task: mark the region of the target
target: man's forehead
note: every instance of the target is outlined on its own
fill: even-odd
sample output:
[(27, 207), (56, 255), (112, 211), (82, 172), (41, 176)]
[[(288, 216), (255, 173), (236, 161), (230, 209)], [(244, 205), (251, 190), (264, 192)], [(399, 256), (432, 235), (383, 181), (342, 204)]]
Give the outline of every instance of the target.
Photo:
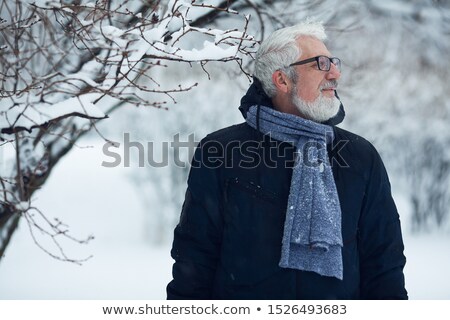
[(309, 36), (302, 36), (297, 39), (297, 42), (302, 52), (301, 59), (315, 56), (320, 55), (331, 56), (330, 52), (322, 41), (316, 38)]

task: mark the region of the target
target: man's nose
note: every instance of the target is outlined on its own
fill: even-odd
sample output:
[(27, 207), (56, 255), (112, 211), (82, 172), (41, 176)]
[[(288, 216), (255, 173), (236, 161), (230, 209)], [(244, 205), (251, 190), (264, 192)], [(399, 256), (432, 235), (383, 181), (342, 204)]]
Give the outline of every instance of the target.
[(338, 80), (340, 78), (341, 74), (341, 73), (336, 66), (332, 63), (331, 62), (330, 70), (327, 72), (326, 77), (327, 80), (334, 80), (332, 79)]

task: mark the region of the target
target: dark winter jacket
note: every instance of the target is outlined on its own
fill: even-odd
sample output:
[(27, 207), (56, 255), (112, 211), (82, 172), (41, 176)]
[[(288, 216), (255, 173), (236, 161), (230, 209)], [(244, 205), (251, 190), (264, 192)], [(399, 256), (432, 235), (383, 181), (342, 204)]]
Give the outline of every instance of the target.
[[(202, 140), (194, 156), (184, 203), (179, 223), (175, 230), (173, 246), (171, 253), (175, 261), (173, 268), (173, 279), (167, 287), (168, 299), (407, 299), (403, 271), (405, 263), (399, 217), (391, 193), (389, 180), (381, 159), (374, 147), (366, 140), (345, 130), (333, 126), (335, 137), (333, 145), (329, 145), (329, 154), (342, 211), (342, 235), (344, 243), (342, 251), (344, 270), (343, 281), (314, 273), (279, 267), (283, 230), (295, 149), (290, 144), (276, 141), (243, 123), (212, 133)], [(244, 115), (251, 103), (270, 104), (256, 82), (242, 100), (241, 109)], [(331, 124), (342, 121), (343, 113), (342, 107), (340, 114)]]

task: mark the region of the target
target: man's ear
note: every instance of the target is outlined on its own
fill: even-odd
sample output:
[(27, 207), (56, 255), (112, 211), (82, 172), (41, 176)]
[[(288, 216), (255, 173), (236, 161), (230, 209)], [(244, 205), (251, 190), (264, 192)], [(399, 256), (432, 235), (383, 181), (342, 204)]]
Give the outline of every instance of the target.
[(289, 80), (285, 73), (279, 70), (276, 70), (272, 75), (272, 80), (277, 89), (277, 91), (284, 93), (288, 93), (289, 91), (290, 85), (291, 85)]

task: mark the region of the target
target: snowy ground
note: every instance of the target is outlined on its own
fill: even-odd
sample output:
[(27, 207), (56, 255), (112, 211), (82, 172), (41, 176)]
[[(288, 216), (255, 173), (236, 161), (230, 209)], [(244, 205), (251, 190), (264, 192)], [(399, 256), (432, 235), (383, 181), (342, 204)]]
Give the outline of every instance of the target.
[[(119, 168), (109, 169), (101, 166), (102, 157), (101, 148), (97, 143), (96, 148), (76, 150), (68, 155), (55, 170), (43, 191), (37, 195), (36, 205), (49, 215), (58, 217), (69, 225), (73, 233), (80, 237), (93, 233), (96, 239), (87, 246), (66, 246), (68, 256), (82, 258), (92, 254), (93, 258), (81, 266), (54, 260), (44, 253), (33, 244), (26, 224), (23, 220), (0, 264), (0, 299), (165, 299), (165, 285), (171, 280), (171, 259), (169, 253), (170, 245), (166, 244), (159, 247), (153, 247), (145, 243), (145, 211), (158, 208), (143, 208), (126, 174), (128, 169)], [(450, 268), (449, 235), (411, 235), (405, 230), (406, 254), (408, 261), (405, 271), (408, 291), (411, 299), (450, 299), (450, 277), (446, 274)], [(399, 201), (399, 209), (403, 213), (408, 206)], [(406, 216), (404, 224), (407, 228)]]

